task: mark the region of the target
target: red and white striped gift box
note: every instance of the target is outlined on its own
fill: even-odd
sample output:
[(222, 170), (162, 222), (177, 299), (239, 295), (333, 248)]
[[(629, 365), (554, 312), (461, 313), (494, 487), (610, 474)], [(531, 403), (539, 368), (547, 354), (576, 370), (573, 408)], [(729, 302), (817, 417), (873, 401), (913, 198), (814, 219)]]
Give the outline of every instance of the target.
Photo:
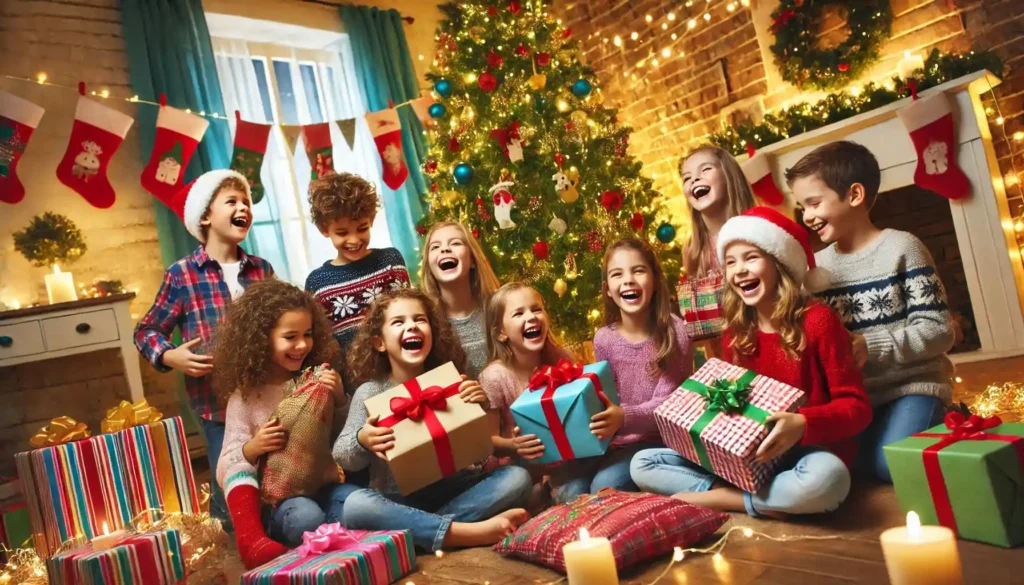
[[(700, 434), (700, 439), (712, 464), (711, 472), (747, 492), (756, 492), (773, 478), (778, 464), (778, 459), (764, 465), (753, 461), (757, 448), (769, 433), (770, 428), (744, 415), (719, 413)], [(705, 397), (680, 386), (655, 412), (655, 418), (664, 443), (691, 461), (701, 464), (690, 430), (707, 409)], [(798, 389), (759, 374), (751, 383), (751, 391), (748, 399), (751, 404), (769, 413), (785, 411), (794, 412), (805, 402), (804, 393)], [(736, 380), (749, 371), (717, 359), (711, 359), (690, 378), (708, 387), (718, 379)]]

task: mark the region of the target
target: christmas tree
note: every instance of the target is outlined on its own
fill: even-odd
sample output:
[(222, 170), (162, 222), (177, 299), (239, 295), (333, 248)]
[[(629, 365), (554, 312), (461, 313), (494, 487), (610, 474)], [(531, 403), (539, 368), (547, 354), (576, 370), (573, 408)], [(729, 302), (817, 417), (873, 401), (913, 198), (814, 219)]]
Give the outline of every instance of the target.
[(444, 5), (433, 66), (427, 77), (433, 83), (435, 102), (429, 110), (435, 124), (429, 131), (432, 147), (423, 169), (428, 179), (430, 212), (417, 228), (423, 233), (434, 221), (459, 220), (472, 229), (502, 281), (525, 280), (541, 291), (557, 331), (568, 344), (587, 341), (602, 324), (601, 263), (606, 246), (620, 238), (633, 236), (649, 240), (656, 248), (672, 283), (679, 274), (680, 251), (674, 243), (675, 231), (658, 202), (650, 180), (641, 175), (641, 165), (627, 151), (630, 128), (618, 125), (615, 110), (604, 106), (594, 71), (583, 65), (571, 31), (548, 15), (543, 1), (465, 0)]

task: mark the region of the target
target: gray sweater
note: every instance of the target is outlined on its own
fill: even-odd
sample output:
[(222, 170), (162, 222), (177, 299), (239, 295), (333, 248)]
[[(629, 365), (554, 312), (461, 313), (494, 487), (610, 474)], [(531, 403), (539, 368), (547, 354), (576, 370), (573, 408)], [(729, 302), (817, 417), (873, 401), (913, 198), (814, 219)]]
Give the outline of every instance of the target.
[(953, 345), (954, 335), (945, 292), (930, 254), (922, 242), (910, 233), (887, 229), (864, 250), (851, 254), (838, 253), (834, 244), (816, 254), (816, 263), (831, 272), (831, 288), (818, 295), (835, 309), (850, 332), (864, 336), (868, 350), (868, 361), (863, 370), (865, 386), (873, 404), (878, 406), (907, 395), (925, 395), (938, 397), (948, 404), (952, 394), (950, 379), (954, 370), (946, 355)]
[(333, 455), (337, 464), (347, 471), (358, 471), (369, 467), (370, 487), (384, 493), (398, 493), (398, 488), (387, 462), (358, 443), (357, 435), (366, 422), (368, 414), (365, 404), (366, 400), (384, 392), (396, 385), (388, 380), (367, 381), (358, 387), (351, 399), (349, 411), (344, 427), (336, 441), (333, 450)]
[(465, 373), (470, 380), (478, 380), (481, 372), (489, 362), (486, 336), (482, 309), (477, 309), (467, 317), (449, 319), (451, 326), (460, 340), (467, 357)]

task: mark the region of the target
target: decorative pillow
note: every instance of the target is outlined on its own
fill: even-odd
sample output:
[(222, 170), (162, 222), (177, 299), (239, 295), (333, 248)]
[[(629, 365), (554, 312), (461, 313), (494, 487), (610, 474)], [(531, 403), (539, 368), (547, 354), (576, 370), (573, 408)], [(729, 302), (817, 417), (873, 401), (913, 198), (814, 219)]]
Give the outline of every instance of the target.
[(494, 547), (495, 551), (565, 572), (565, 564), (562, 549), (566, 543), (578, 540), (580, 528), (586, 528), (592, 537), (608, 537), (619, 570), (650, 558), (659, 556), (673, 550), (676, 546), (689, 547), (709, 537), (728, 521), (729, 515), (681, 502), (673, 498), (650, 494), (627, 493), (607, 488), (594, 495), (583, 495), (571, 503), (552, 507), (533, 518)]

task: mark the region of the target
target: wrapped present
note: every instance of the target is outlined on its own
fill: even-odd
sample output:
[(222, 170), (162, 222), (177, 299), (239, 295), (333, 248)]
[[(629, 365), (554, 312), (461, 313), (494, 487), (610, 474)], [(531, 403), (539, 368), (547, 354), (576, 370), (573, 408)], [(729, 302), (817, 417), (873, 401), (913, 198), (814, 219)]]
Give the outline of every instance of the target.
[(725, 326), (725, 317), (721, 311), (723, 287), (723, 275), (718, 271), (710, 271), (707, 276), (699, 278), (690, 278), (683, 276), (677, 288), (677, 294), (680, 306), (680, 311), (685, 321), (687, 333), (691, 340), (696, 341), (712, 338), (720, 336)]
[(116, 435), (122, 445), (127, 479), (131, 487), (132, 505), (137, 512), (155, 508), (169, 512), (196, 513), (200, 512), (198, 494), (195, 484), (182, 420), (178, 416), (145, 425), (136, 426), (120, 431)]
[(1011, 548), (1024, 543), (1024, 423), (1002, 423), (998, 417), (985, 418), (952, 412), (947, 414), (944, 424), (883, 447), (897, 496), (904, 512), (915, 511), (923, 524), (947, 526), (962, 538)]
[(339, 482), (339, 472), (332, 455), (331, 433), (334, 416), (335, 403), (334, 388), (320, 381), (320, 375), (326, 366), (319, 366), (307, 370), (289, 385), (273, 416), (288, 433), (287, 443), (284, 448), (267, 455), (260, 463), (260, 486), (262, 499), (271, 506), (293, 496), (313, 496), (326, 484)]
[(25, 503), (8, 506), (0, 510), (0, 542), (8, 549), (25, 548), (31, 546), (32, 536), (29, 517), (29, 511)]
[(491, 432), (487, 414), (479, 405), (466, 403), (459, 396), (459, 388), (462, 378), (454, 365), (449, 362), (401, 385), (388, 390), (365, 401), (369, 416), (379, 416), (378, 425), (393, 428), (395, 440), (394, 447), (385, 453), (390, 467), (402, 495), (407, 495), (486, 458), (492, 451)]
[(804, 394), (796, 388), (740, 367), (712, 358), (655, 410), (655, 419), (665, 444), (701, 467), (747, 492), (756, 492), (773, 478), (779, 460), (762, 464), (754, 460), (756, 451), (769, 432), (766, 421), (772, 412), (795, 412), (804, 402)]
[(242, 585), (277, 585), (283, 583), (290, 585), (387, 585), (414, 571), (416, 567), (414, 546), (410, 532), (406, 530), (381, 532), (349, 531), (336, 524), (329, 524), (320, 527), (316, 532), (307, 532), (300, 547), (258, 568), (243, 574), (240, 581)]
[(50, 585), (159, 585), (180, 583), (185, 577), (185, 567), (180, 536), (177, 530), (160, 530), (127, 536), (111, 547), (97, 551), (91, 543), (55, 555), (47, 561), (47, 571)]
[(552, 463), (574, 459), (603, 455), (612, 439), (599, 439), (590, 430), (591, 418), (612, 403), (619, 404), (614, 376), (608, 363), (603, 361), (588, 365), (575, 364), (563, 359), (556, 365), (539, 368), (531, 378), (528, 390), (522, 393), (510, 407), (512, 416), (523, 435), (536, 435), (545, 448), (542, 456), (532, 463)]

